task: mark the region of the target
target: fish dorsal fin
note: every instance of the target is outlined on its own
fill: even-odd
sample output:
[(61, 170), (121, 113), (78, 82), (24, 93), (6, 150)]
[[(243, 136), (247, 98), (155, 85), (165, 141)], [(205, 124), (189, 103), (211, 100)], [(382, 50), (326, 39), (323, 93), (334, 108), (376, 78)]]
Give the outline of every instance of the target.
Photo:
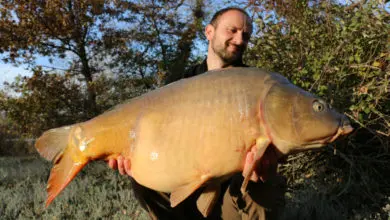
[(220, 194), (221, 186), (218, 184), (211, 184), (206, 187), (206, 188), (202, 193), (197, 200), (197, 206), (198, 210), (202, 213), (203, 217), (207, 217), (211, 212), (214, 206), (218, 199)]
[(208, 175), (204, 175), (199, 178), (199, 179), (188, 184), (182, 186), (178, 188), (171, 192), (170, 199), (171, 207), (175, 207), (176, 206), (183, 201), (188, 197), (206, 182), (210, 179), (210, 176)]

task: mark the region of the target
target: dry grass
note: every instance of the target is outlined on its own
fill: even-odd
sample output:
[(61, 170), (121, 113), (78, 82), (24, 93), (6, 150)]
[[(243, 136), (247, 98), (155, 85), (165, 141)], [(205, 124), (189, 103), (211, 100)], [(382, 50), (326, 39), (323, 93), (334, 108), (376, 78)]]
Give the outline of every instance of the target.
[(130, 181), (109, 169), (106, 164), (98, 163), (92, 163), (87, 166), (54, 201), (46, 210), (44, 207), (44, 203), (46, 196), (46, 183), (50, 167), (49, 163), (37, 158), (12, 158), (6, 157), (0, 159), (0, 202), (0, 213), (1, 219), (148, 219), (147, 215), (139, 206), (135, 200), (131, 188)]
[[(140, 207), (134, 197), (129, 180), (108, 168), (105, 163), (94, 162), (89, 164), (52, 203), (47, 210), (44, 207), (46, 183), (51, 165), (47, 161), (34, 157), (24, 158), (6, 157), (0, 157), (0, 213), (1, 219), (135, 219), (148, 219), (147, 214)], [(332, 156), (330, 152), (324, 152), (314, 152), (297, 155), (291, 158), (288, 164), (281, 169), (289, 178), (289, 188), (286, 194), (287, 202), (285, 209), (280, 216), (280, 220), (300, 220), (367, 219), (390, 219), (390, 200), (379, 196), (377, 203), (367, 200), (363, 200), (364, 196), (356, 197), (356, 190), (365, 191), (353, 178), (349, 186), (345, 180), (339, 180), (335, 174), (333, 161), (339, 156)], [(323, 157), (328, 157), (328, 162), (319, 167), (318, 161), (322, 161)], [(383, 193), (388, 192), (384, 189)]]

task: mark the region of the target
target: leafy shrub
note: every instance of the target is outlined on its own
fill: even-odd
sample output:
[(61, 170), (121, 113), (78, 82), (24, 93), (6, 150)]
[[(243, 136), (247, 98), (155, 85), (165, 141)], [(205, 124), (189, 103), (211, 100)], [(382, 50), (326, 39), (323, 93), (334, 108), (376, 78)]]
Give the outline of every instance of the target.
[(354, 124), (355, 130), (349, 138), (336, 144), (336, 155), (333, 155), (333, 149), (290, 157), (289, 162), (281, 167), (281, 171), (288, 177), (293, 189), (301, 191), (306, 179), (315, 179), (315, 189), (323, 188), (321, 194), (334, 196), (344, 209), (345, 215), (349, 216), (353, 215), (352, 210), (363, 209), (369, 207), (380, 212), (390, 194), (390, 178), (388, 170), (390, 166), (390, 107), (389, 93), (390, 61), (390, 15), (379, 1), (371, 1), (347, 5), (343, 5), (329, 1), (293, 1), (289, 2), (265, 1), (264, 5), (272, 8), (275, 13), (270, 13), (265, 17), (260, 16), (256, 23), (259, 30), (247, 55), (247, 59), (251, 65), (265, 68), (285, 74), (294, 83), (326, 99), (339, 110), (344, 111)]

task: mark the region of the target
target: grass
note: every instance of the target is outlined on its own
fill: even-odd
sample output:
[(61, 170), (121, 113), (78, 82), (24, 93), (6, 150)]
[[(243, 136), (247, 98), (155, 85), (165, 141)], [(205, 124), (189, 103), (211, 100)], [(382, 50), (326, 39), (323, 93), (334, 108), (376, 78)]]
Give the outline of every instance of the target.
[[(51, 164), (37, 157), (0, 157), (0, 219), (128, 219), (139, 220), (148, 219), (148, 215), (143, 211), (134, 197), (129, 179), (112, 170), (103, 162), (95, 162), (88, 164), (46, 210), (44, 206), (46, 195), (46, 184)], [(302, 178), (294, 178), (298, 181), (289, 182), (289, 189), (286, 195), (286, 207), (280, 215), (280, 220), (306, 220), (354, 219), (358, 220), (365, 219), (390, 220), (390, 199), (385, 203), (382, 211), (367, 209), (348, 210), (341, 200), (324, 185), (307, 176)], [(363, 207), (370, 207), (369, 205), (362, 202)], [(301, 167), (300, 169), (309, 170)]]
[(46, 210), (44, 207), (46, 196), (46, 183), (49, 173), (50, 163), (34, 157), (26, 158), (18, 158), (4, 157), (0, 159), (0, 202), (0, 213), (1, 219), (133, 219), (135, 220), (148, 219), (147, 215), (140, 207), (134, 197), (131, 188), (130, 181), (108, 168), (107, 164), (101, 163), (91, 163), (82, 171), (54, 201)]

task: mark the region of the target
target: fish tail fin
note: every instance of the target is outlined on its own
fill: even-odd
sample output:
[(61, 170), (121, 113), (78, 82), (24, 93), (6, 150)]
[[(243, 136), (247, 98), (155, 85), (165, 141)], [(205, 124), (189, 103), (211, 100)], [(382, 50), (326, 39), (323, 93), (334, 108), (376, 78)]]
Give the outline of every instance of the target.
[[(78, 138), (73, 137), (75, 132), (82, 132), (81, 127), (72, 125), (74, 126), (68, 126), (52, 129), (46, 132), (36, 141), (35, 146), (40, 155), (46, 159), (53, 161), (54, 165), (51, 170), (47, 188), (48, 196), (46, 202), (46, 208), (54, 199), (73, 179), (76, 175), (89, 161), (77, 150), (74, 142)], [(74, 139), (70, 138), (71, 135)], [(72, 139), (74, 141), (68, 141)]]
[(75, 162), (70, 151), (66, 150), (63, 154), (59, 155), (56, 159), (56, 163), (52, 169), (50, 175), (48, 182), (47, 190), (48, 196), (46, 202), (46, 207), (48, 207), (53, 200), (74, 178), (81, 169), (86, 165), (88, 161), (82, 162)]
[(44, 132), (42, 136), (38, 138), (35, 144), (35, 147), (41, 156), (50, 161), (53, 161), (57, 155), (61, 154), (65, 149), (68, 145), (69, 136), (70, 132), (71, 131), (73, 126), (65, 126), (63, 127), (51, 129), (45, 132)]

